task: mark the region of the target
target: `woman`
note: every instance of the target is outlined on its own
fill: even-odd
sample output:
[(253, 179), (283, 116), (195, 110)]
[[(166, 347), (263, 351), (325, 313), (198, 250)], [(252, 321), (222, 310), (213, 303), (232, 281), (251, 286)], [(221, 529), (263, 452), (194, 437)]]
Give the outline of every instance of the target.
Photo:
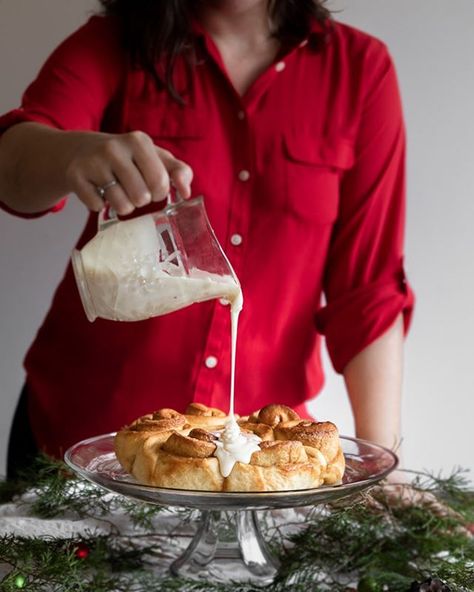
[[(97, 214), (105, 199), (122, 215), (139, 215), (167, 196), (171, 180), (184, 197), (204, 193), (210, 220), (242, 284), (245, 302), (240, 325), (237, 358), (236, 411), (243, 414), (272, 402), (287, 403), (306, 416), (305, 401), (317, 394), (324, 383), (319, 354), (321, 334), (325, 335), (334, 368), (344, 376), (352, 406), (357, 436), (392, 447), (399, 441), (402, 342), (414, 301), (403, 272), (404, 176), (404, 130), (395, 72), (384, 44), (352, 28), (333, 22), (320, 1), (252, 0), (145, 2), (103, 0), (105, 15), (94, 17), (55, 51), (24, 95), (22, 107), (0, 118), (0, 198), (6, 211), (27, 217), (61, 211), (65, 195), (73, 193), (92, 211), (77, 246), (81, 247), (95, 234)], [(229, 314), (218, 300), (138, 323), (87, 322), (69, 265), (46, 318), (25, 360), (26, 382), (12, 430), (9, 459), (10, 473), (38, 448), (57, 456), (78, 439), (117, 429), (137, 416), (167, 405), (181, 410), (192, 400), (226, 409), (229, 389)]]

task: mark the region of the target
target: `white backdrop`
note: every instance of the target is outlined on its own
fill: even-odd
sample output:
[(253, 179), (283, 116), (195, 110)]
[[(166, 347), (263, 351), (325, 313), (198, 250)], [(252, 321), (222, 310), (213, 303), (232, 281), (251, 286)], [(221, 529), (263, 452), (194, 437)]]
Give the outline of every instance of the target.
[[(406, 465), (410, 468), (449, 472), (456, 464), (473, 470), (474, 377), (470, 366), (473, 355), (474, 315), (472, 307), (474, 300), (474, 207), (473, 184), (474, 138), (472, 57), (474, 53), (474, 1), (464, 0), (334, 0), (329, 5), (339, 11), (337, 18), (382, 38), (388, 45), (397, 65), (405, 108), (409, 142), (409, 193), (407, 235), (407, 272), (417, 294), (417, 309), (406, 349), (403, 429)], [(4, 472), (4, 459), (10, 422), (23, 380), (22, 359), (44, 316), (85, 217), (83, 207), (71, 200), (64, 213), (34, 221), (23, 221), (0, 213), (0, 474)], [(96, 4), (91, 0), (0, 0), (0, 113), (16, 106), (24, 89), (54, 46), (83, 21)], [(325, 390), (314, 405), (318, 417), (334, 420), (347, 435), (354, 431), (342, 380), (333, 374), (326, 359), (328, 374)]]

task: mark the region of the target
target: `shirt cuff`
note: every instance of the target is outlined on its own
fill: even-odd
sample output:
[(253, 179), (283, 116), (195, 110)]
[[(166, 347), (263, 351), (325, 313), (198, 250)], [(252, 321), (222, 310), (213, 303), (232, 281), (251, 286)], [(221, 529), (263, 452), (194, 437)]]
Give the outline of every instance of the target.
[(68, 198), (63, 198), (57, 203), (49, 209), (38, 212), (31, 213), (19, 212), (11, 208), (2, 202), (0, 200), (0, 209), (7, 213), (20, 218), (27, 219), (32, 219), (39, 218), (49, 213), (55, 213), (61, 211), (65, 206)]
[(411, 322), (415, 299), (414, 294), (406, 279), (405, 273), (401, 271), (396, 279), (389, 281), (385, 280), (360, 287), (331, 302), (316, 313), (316, 326), (318, 331), (325, 336), (328, 352), (335, 371), (341, 374), (353, 357), (387, 331), (402, 312), (404, 320), (404, 333), (407, 334)]
[[(51, 126), (52, 122), (48, 119), (38, 114), (33, 113), (29, 113), (19, 107), (1, 116), (0, 117), (0, 136), (11, 127), (19, 123), (30, 122), (40, 123)], [(48, 213), (53, 213), (61, 211), (65, 206), (67, 199), (64, 198), (47, 210), (31, 213), (18, 212), (0, 201), (0, 209), (14, 216), (26, 219), (32, 219), (41, 217)]]
[(2, 134), (15, 124), (26, 122), (33, 122), (48, 125), (54, 127), (58, 127), (48, 117), (32, 111), (27, 111), (21, 107), (10, 111), (0, 116), (0, 135)]

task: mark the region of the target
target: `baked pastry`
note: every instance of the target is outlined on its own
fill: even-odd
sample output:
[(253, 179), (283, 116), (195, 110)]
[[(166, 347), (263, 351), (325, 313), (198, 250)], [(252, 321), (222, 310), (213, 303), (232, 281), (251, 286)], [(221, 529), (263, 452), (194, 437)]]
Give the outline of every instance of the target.
[(224, 477), (216, 453), (219, 432), (223, 430), (228, 418), (223, 411), (193, 402), (182, 415), (171, 409), (162, 409), (152, 414), (144, 416), (118, 432), (115, 438), (115, 451), (120, 464), (141, 483), (159, 487), (211, 491), (278, 491), (314, 488), (324, 484), (334, 484), (341, 481), (345, 465), (337, 428), (332, 422), (315, 422), (301, 419), (295, 411), (284, 405), (269, 405), (245, 417), (238, 419), (239, 426), (245, 436), (253, 438), (252, 433), (259, 438), (248, 463), (236, 462), (228, 476)]
[(118, 432), (114, 441), (116, 455), (125, 470), (131, 473), (139, 447), (141, 454), (156, 446), (164, 444), (173, 433), (188, 434), (194, 426), (199, 427), (218, 430), (223, 428), (227, 417), (223, 411), (197, 403), (190, 403), (184, 415), (172, 409), (165, 408), (139, 418)]

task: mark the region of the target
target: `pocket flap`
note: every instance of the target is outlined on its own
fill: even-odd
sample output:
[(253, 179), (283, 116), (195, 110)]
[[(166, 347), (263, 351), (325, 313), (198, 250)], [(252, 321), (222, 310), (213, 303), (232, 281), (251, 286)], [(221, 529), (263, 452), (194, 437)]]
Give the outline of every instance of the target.
[(206, 125), (203, 117), (199, 114), (187, 107), (182, 108), (177, 105), (173, 105), (171, 109), (152, 107), (149, 105), (140, 106), (138, 103), (133, 106), (133, 110), (130, 109), (128, 120), (128, 127), (132, 129), (144, 131), (153, 138), (178, 139), (200, 139), (206, 134)]
[(292, 160), (300, 163), (324, 166), (346, 170), (352, 167), (355, 159), (353, 142), (343, 138), (335, 138), (318, 136), (311, 133), (311, 130), (291, 130), (284, 133), (284, 145), (287, 156)]
[(176, 118), (173, 116), (163, 118), (160, 122), (155, 122), (151, 135), (157, 138), (169, 138), (192, 139), (201, 139), (205, 134), (205, 127), (203, 119), (200, 117), (195, 115), (191, 116), (189, 114), (184, 118)]

